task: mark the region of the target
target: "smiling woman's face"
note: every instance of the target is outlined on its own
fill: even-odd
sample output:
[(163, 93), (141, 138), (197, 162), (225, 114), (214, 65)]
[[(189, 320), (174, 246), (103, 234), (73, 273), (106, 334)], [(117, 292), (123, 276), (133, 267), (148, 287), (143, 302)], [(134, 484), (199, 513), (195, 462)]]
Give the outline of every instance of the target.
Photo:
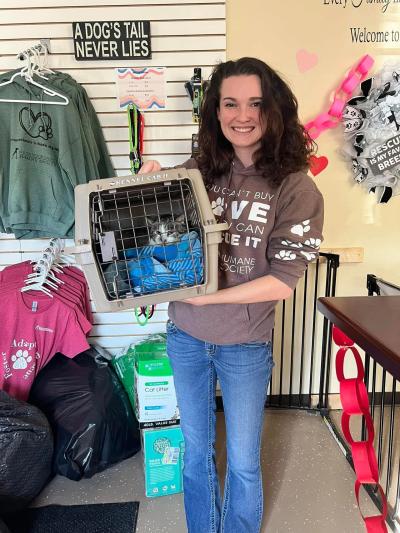
[(241, 75), (239, 76), (232, 76), (224, 79), (221, 84), (219, 108), (217, 112), (223, 134), (231, 143), (236, 154), (246, 166), (252, 164), (252, 156), (259, 147), (261, 138), (264, 131), (264, 127), (262, 123), (261, 106), (263, 97), (260, 80), (257, 75)]

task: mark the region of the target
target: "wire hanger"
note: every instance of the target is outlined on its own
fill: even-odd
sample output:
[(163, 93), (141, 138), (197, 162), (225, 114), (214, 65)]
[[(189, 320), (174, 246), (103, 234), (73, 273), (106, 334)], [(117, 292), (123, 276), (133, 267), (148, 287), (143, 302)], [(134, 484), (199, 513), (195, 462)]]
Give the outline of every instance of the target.
[(31, 71), (30, 76), (32, 77), (33, 74), (40, 77), (45, 80), (49, 79), (43, 75), (43, 72), (41, 63), (39, 46), (36, 46), (31, 48), (32, 54), (29, 58), (30, 59)]
[(17, 77), (24, 77), (29, 83), (38, 87), (48, 96), (53, 97), (59, 97), (62, 101), (46, 100), (10, 99), (0, 98), (0, 102), (7, 103), (24, 103), (35, 104), (33, 103), (52, 105), (69, 105), (69, 100), (67, 96), (41, 84), (34, 80), (32, 76), (33, 74), (32, 64), (30, 58), (35, 53), (32, 48), (28, 50), (21, 52), (17, 57), (23, 56), (28, 61), (28, 66), (26, 70), (24, 68), (13, 74), (10, 79), (4, 82), (0, 83), (0, 88), (7, 85), (12, 84)]
[(72, 263), (70, 256), (63, 254), (63, 244), (60, 239), (51, 239), (47, 248), (43, 251), (42, 256), (35, 264), (32, 274), (28, 274), (27, 278), (24, 282), (24, 286), (21, 288), (21, 292), (36, 290), (43, 292), (51, 297), (53, 297), (51, 290), (58, 290), (59, 285), (64, 283), (56, 277), (56, 272), (61, 272), (62, 265), (68, 265)]
[[(44, 55), (43, 61), (41, 63), (39, 58), (39, 62), (39, 68), (40, 72), (46, 72), (44, 73), (54, 74), (54, 71), (49, 68), (48, 65), (48, 52), (49, 54), (48, 46), (44, 44), (40, 43), (39, 48), (40, 46), (40, 52), (44, 51)], [(43, 57), (43, 55), (41, 56), (40, 57), (40, 53), (38, 58)]]
[[(31, 78), (33, 73), (46, 80), (49, 78), (43, 75), (47, 73), (52, 74), (55, 72), (48, 68), (47, 64), (48, 58), (48, 48), (46, 44), (41, 43), (34, 46), (28, 50), (32, 53), (29, 56), (31, 70), (30, 74)], [(28, 65), (21, 70), (25, 71), (28, 70)]]

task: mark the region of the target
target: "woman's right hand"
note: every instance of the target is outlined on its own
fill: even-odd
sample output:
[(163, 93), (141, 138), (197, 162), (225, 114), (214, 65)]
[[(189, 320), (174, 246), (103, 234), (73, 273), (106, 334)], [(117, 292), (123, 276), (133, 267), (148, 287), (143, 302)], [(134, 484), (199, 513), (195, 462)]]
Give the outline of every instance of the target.
[(156, 160), (149, 160), (145, 162), (144, 162), (142, 166), (138, 172), (138, 174), (143, 174), (157, 172), (161, 170), (161, 166), (159, 162)]

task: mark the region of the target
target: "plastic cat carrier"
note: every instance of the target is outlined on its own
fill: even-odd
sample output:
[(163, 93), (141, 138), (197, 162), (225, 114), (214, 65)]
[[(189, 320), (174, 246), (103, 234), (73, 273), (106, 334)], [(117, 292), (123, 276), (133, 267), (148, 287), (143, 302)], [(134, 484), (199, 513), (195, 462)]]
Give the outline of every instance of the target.
[(202, 178), (199, 171), (180, 168), (147, 174), (97, 180), (75, 187), (75, 251), (78, 263), (81, 264), (90, 287), (97, 311), (114, 311), (187, 298), (216, 291), (218, 286), (218, 245), (221, 241), (221, 232), (228, 227), (226, 223), (216, 223)]

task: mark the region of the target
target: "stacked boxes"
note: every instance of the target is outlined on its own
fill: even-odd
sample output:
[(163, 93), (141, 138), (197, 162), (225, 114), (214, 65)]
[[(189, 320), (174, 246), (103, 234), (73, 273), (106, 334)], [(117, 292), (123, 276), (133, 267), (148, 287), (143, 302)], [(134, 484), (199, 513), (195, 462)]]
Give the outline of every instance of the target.
[(166, 340), (161, 338), (161, 342), (154, 342), (154, 339), (140, 343), (135, 346), (135, 361), (134, 376), (135, 398), (135, 413), (138, 420), (140, 428), (158, 427), (168, 425), (175, 425), (179, 424), (179, 411), (176, 398), (172, 368), (166, 350)]
[(150, 497), (154, 497), (182, 492), (183, 488), (182, 479), (182, 475), (184, 448), (184, 442), (182, 433), (179, 426), (157, 429), (145, 429), (141, 431), (143, 453), (144, 457), (145, 485), (146, 496)]
[(146, 496), (153, 497), (182, 492), (182, 475), (184, 444), (183, 436), (179, 424), (179, 410), (177, 404), (172, 369), (166, 351), (166, 335), (150, 335), (141, 342), (131, 346), (114, 359), (114, 366), (127, 391), (141, 429), (141, 433), (144, 461)]

